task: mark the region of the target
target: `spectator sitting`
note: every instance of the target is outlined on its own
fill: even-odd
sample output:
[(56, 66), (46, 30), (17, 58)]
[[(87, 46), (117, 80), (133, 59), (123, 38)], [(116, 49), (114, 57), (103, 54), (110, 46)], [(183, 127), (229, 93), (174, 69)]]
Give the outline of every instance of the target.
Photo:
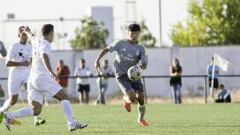
[(231, 101), (231, 97), (230, 90), (225, 89), (223, 84), (221, 84), (220, 87), (221, 90), (218, 94), (218, 99), (215, 100), (216, 103), (230, 103)]

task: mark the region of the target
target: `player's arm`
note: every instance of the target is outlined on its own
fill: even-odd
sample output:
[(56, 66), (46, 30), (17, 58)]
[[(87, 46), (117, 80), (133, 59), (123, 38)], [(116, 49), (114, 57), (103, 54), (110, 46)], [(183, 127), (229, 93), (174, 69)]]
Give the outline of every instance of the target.
[(56, 79), (57, 79), (57, 76), (54, 72), (51, 67), (49, 56), (47, 54), (43, 53), (42, 56), (42, 60), (44, 65), (52, 76)]
[(30, 65), (30, 61), (17, 62), (13, 61), (7, 61), (6, 64), (7, 67), (11, 67), (22, 66), (29, 66)]
[(141, 51), (140, 55), (141, 63), (140, 68), (144, 70), (147, 68), (148, 60), (148, 56), (146, 54), (144, 46), (143, 49)]
[(0, 41), (0, 52), (3, 57), (5, 57), (7, 55), (7, 51), (2, 41)]
[(24, 66), (29, 66), (30, 65), (30, 61), (26, 60), (21, 62), (17, 62), (12, 60), (14, 58), (15, 54), (14, 50), (14, 46), (11, 46), (9, 50), (9, 52), (6, 59), (6, 66), (9, 67)]
[(104, 56), (109, 52), (109, 49), (107, 47), (103, 49), (100, 54), (97, 58), (95, 62), (95, 67), (97, 70), (97, 72), (100, 72), (100, 59)]

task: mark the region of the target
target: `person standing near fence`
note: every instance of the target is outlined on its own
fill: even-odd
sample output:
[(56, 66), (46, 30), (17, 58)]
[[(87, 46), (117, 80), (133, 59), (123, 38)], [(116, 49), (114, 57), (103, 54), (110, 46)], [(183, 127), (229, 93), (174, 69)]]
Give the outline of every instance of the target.
[(172, 65), (170, 67), (170, 85), (172, 89), (172, 97), (175, 104), (181, 104), (182, 102), (181, 91), (182, 83), (181, 78), (182, 72), (182, 68), (178, 59), (176, 57), (174, 60), (173, 58)]
[(70, 73), (69, 67), (66, 65), (65, 65), (63, 60), (61, 60), (63, 59), (59, 60), (56, 70), (56, 75), (57, 75), (59, 79), (57, 81), (63, 88), (64, 91), (67, 95), (68, 91), (67, 93), (68, 89), (67, 91), (68, 83), (68, 77)]
[(99, 69), (100, 69), (99, 74), (100, 77), (97, 78), (97, 83), (99, 91), (99, 95), (96, 102), (97, 105), (102, 104), (106, 104), (105, 97), (105, 93), (108, 87), (108, 77), (113, 76), (113, 72), (110, 66), (109, 67), (109, 62), (108, 60), (104, 60), (103, 62), (102, 60), (102, 64)]
[(77, 77), (77, 81), (79, 96), (80, 103), (87, 104), (88, 104), (89, 100), (90, 85), (89, 82), (88, 77), (92, 76), (92, 74), (90, 70), (86, 67), (86, 63), (85, 59), (80, 59), (79, 63), (79, 67), (75, 70), (75, 76)]
[[(218, 80), (220, 72), (220, 67), (217, 65), (213, 65), (214, 63), (214, 58), (213, 56), (210, 63), (207, 67), (208, 83), (209, 83), (210, 93), (212, 102), (214, 102), (214, 91), (218, 90), (219, 86), (219, 78)], [(214, 69), (214, 73), (213, 71)], [(213, 77), (213, 80), (212, 79)], [(213, 82), (213, 85), (212, 83)]]

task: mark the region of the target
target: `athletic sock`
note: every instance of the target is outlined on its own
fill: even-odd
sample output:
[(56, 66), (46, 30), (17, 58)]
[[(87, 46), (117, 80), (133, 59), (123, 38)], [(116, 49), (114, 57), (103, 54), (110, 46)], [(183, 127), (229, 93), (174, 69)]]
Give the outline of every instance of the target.
[(0, 108), (0, 112), (6, 112), (11, 106), (11, 102), (8, 98), (4, 103), (4, 105)]
[(22, 108), (13, 112), (11, 112), (7, 113), (11, 116), (9, 117), (16, 118), (21, 118), (31, 116), (33, 116), (34, 112), (32, 108), (30, 107), (25, 107), (27, 108)]
[(34, 114), (34, 121), (35, 123), (38, 119), (38, 116), (35, 116)]
[(142, 120), (144, 118), (145, 110), (145, 106), (143, 105), (138, 105), (138, 120)]
[(68, 124), (71, 124), (75, 122), (74, 118), (73, 117), (71, 105), (69, 101), (67, 100), (63, 100), (62, 102), (61, 100), (61, 105), (65, 116), (68, 122)]

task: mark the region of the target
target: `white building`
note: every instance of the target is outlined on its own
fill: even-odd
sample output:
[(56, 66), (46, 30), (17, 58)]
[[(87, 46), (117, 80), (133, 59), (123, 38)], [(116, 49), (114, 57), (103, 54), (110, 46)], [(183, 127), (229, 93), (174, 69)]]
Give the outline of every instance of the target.
[[(161, 13), (162, 35), (162, 43), (166, 45), (171, 45), (171, 42), (168, 36), (170, 33), (171, 27), (178, 22), (186, 18), (187, 12), (187, 6), (188, 0), (135, 0), (113, 0), (43, 0), (0, 0), (0, 7), (1, 10), (0, 15), (0, 39), (4, 41), (8, 46), (17, 40), (17, 28), (21, 25), (28, 25), (32, 28), (35, 33), (40, 33), (40, 28), (43, 23), (51, 23), (55, 24), (57, 34), (55, 43), (57, 47), (54, 49), (70, 49), (68, 42), (68, 40), (74, 38), (74, 32), (75, 28), (81, 25), (79, 21), (80, 18), (87, 15), (91, 15), (91, 9), (95, 10), (97, 6), (98, 7), (111, 7), (112, 9), (113, 26), (110, 26), (114, 29), (110, 31), (113, 33), (109, 36), (109, 41), (123, 38), (125, 36), (122, 28), (126, 23), (126, 21), (137, 20), (135, 21), (139, 22), (144, 19), (146, 23), (150, 30), (157, 39), (157, 45), (159, 45), (160, 34), (160, 30), (159, 3), (161, 1), (161, 7), (162, 15)], [(7, 14), (12, 14), (15, 19), (7, 19)], [(100, 13), (97, 18), (105, 16)], [(67, 36), (63, 34), (67, 32)], [(92, 15), (97, 15), (96, 12)], [(106, 17), (105, 20), (109, 18)], [(103, 13), (106, 11), (102, 11)]]

